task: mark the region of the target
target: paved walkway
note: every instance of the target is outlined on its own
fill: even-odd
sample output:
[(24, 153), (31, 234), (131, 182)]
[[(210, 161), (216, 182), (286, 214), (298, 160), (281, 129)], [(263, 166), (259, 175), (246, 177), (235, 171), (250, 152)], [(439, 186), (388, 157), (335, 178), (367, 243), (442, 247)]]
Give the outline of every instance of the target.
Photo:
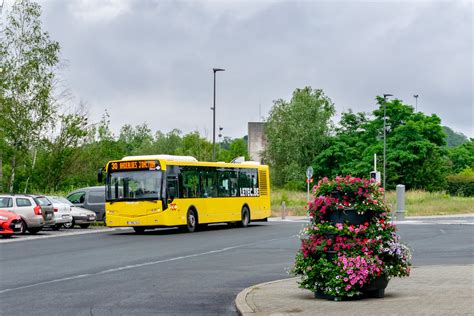
[(292, 278), (256, 285), (242, 291), (236, 298), (236, 305), (239, 312), (243, 315), (474, 315), (474, 264), (464, 266), (432, 266), (414, 267), (409, 278), (395, 278), (391, 280), (385, 291), (385, 298), (378, 299), (370, 298), (354, 301), (346, 301), (338, 302), (314, 298), (314, 294), (307, 290), (299, 289), (297, 283), (298, 278)]

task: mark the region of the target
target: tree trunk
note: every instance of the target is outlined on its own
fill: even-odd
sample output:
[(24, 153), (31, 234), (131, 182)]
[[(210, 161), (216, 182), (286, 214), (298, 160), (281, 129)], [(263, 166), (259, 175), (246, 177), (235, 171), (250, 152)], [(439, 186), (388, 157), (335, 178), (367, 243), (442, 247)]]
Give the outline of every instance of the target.
[(37, 154), (37, 150), (35, 149), (34, 148), (33, 159), (31, 171), (28, 175), (25, 186), (24, 194), (25, 193), (26, 195), (27, 191), (29, 182), (31, 175), (34, 171), (36, 160)]
[(0, 152), (0, 192), (3, 192), (3, 170), (2, 159), (2, 155)]
[(16, 153), (14, 153), (12, 159), (11, 170), (11, 174), (9, 182), (9, 192), (12, 193), (13, 193), (14, 183), (15, 178), (16, 162)]

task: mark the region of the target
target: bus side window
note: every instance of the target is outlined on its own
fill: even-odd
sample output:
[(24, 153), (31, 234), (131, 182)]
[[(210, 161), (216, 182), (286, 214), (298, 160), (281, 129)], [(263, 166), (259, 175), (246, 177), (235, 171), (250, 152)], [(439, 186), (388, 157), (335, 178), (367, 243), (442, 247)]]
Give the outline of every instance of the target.
[(170, 198), (172, 197), (175, 198), (177, 197), (178, 189), (178, 177), (176, 176), (168, 176), (167, 179), (167, 197)]
[(183, 197), (192, 198), (200, 197), (199, 196), (199, 174), (196, 170), (190, 169), (183, 169), (181, 173), (183, 178), (182, 185), (183, 183), (182, 192)]

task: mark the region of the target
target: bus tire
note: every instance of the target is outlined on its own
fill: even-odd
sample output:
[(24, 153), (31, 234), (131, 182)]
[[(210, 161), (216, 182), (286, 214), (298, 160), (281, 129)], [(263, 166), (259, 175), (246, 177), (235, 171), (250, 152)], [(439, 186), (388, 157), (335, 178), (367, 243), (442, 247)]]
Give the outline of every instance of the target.
[(246, 227), (249, 225), (250, 221), (250, 212), (248, 207), (246, 206), (245, 205), (242, 209), (241, 214), (241, 221), (239, 222), (239, 226), (242, 227)]
[(184, 227), (187, 232), (191, 233), (196, 231), (198, 226), (198, 221), (197, 212), (193, 209), (192, 208), (188, 210), (186, 218), (187, 218), (187, 223), (185, 227)]

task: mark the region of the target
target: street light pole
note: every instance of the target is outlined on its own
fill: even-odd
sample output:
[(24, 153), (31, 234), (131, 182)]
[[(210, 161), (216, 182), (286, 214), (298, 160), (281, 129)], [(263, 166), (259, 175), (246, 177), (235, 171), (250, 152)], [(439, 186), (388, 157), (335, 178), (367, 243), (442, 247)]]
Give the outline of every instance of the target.
[(417, 101), (419, 96), (420, 95), (416, 94), (412, 96), (415, 98), (416, 104), (415, 108), (415, 112), (417, 112)]
[(386, 202), (386, 107), (387, 97), (392, 96), (392, 94), (385, 94), (383, 95), (384, 99), (384, 112), (383, 131), (384, 144), (383, 155), (383, 180), (384, 198), (384, 205)]
[(221, 71), (225, 71), (225, 69), (217, 68), (213, 68), (214, 82), (213, 102), (213, 107), (211, 108), (213, 111), (213, 148), (212, 161), (215, 161), (216, 159), (215, 137), (216, 117), (216, 72)]

